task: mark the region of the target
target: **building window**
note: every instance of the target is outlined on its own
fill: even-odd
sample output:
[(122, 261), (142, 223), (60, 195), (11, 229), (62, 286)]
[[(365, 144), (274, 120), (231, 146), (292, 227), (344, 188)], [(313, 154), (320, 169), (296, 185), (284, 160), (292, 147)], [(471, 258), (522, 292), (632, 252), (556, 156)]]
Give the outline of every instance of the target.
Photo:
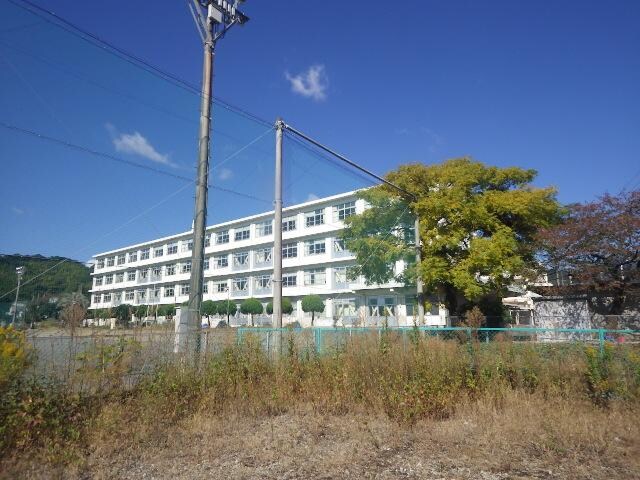
[(208, 294), (209, 291), (208, 286), (209, 284), (206, 280), (203, 285), (203, 292), (204, 294)]
[(322, 285), (326, 284), (326, 272), (325, 268), (316, 268), (318, 269), (305, 270), (305, 285)]
[(272, 260), (272, 249), (270, 248), (264, 248), (260, 249), (255, 250), (255, 260), (256, 264), (266, 264), (271, 262)]
[(117, 292), (113, 294), (113, 298), (114, 302), (120, 302), (122, 298), (122, 294), (121, 292)]
[(282, 222), (282, 230), (283, 232), (296, 230), (296, 217), (288, 217), (290, 218), (285, 218)]
[(137, 252), (131, 252), (128, 254), (129, 262), (136, 262), (137, 260)]
[(139, 302), (147, 300), (146, 299), (146, 290), (142, 289), (141, 289), (137, 291), (137, 298)]
[(220, 255), (216, 255), (214, 258), (214, 268), (216, 269), (220, 269), (228, 267), (228, 254), (224, 254)]
[(341, 253), (346, 251), (345, 243), (343, 239), (339, 239), (337, 238), (333, 240), (333, 251), (336, 253)]
[(283, 245), (282, 250), (282, 257), (285, 258), (293, 258), (297, 257), (297, 243), (288, 243)]
[(256, 234), (258, 237), (270, 235), (273, 233), (273, 224), (272, 220), (266, 220), (268, 221), (261, 222), (256, 224)]
[(162, 274), (162, 267), (158, 266), (154, 267), (153, 266), (152, 273), (153, 277), (159, 278)]
[(347, 282), (347, 267), (342, 266), (344, 267), (334, 267), (334, 281), (336, 285), (345, 285)]
[(305, 255), (316, 255), (325, 253), (325, 243), (327, 242), (323, 239), (311, 240), (305, 243)]
[(211, 243), (211, 234), (207, 234), (205, 237), (205, 241), (204, 244), (205, 248), (206, 248), (210, 247)]
[(234, 267), (245, 267), (249, 265), (249, 259), (248, 252), (244, 251), (246, 252), (237, 252), (233, 254), (233, 263)]
[(220, 281), (218, 282), (214, 282), (215, 287), (215, 291), (218, 293), (223, 293), (228, 292), (228, 282), (226, 281)]
[(120, 272), (116, 274), (115, 281), (117, 283), (122, 283), (124, 280), (124, 272)]
[(216, 238), (215, 243), (218, 244), (224, 244), (229, 243), (229, 232), (228, 230), (224, 230), (216, 233)]
[(95, 294), (93, 298), (94, 303), (101, 303), (101, 294)]
[(348, 217), (354, 215), (356, 212), (355, 201), (351, 201), (334, 206), (334, 220), (342, 221)]
[(108, 285), (113, 283), (113, 274), (107, 274), (105, 277), (105, 284)]
[(233, 291), (236, 292), (247, 292), (248, 290), (248, 278), (244, 277), (242, 278), (237, 278), (233, 279)]
[(154, 250), (154, 257), (162, 257), (164, 254), (164, 248), (162, 247), (156, 247)]
[(140, 259), (142, 260), (146, 260), (150, 258), (150, 249), (148, 248), (144, 248), (146, 249), (142, 249), (141, 252)]
[(172, 243), (167, 245), (167, 255), (172, 255), (177, 253), (178, 251), (178, 247), (177, 243)]
[(165, 286), (164, 289), (164, 297), (174, 297), (175, 291), (175, 287), (173, 286)]
[(193, 240), (191, 239), (187, 240), (183, 240), (181, 244), (181, 251), (184, 252), (192, 251), (193, 247)]
[(246, 227), (236, 228), (234, 237), (235, 241), (239, 241), (246, 240), (250, 238), (250, 228), (251, 227), (247, 226)]
[(104, 303), (108, 303), (111, 302), (111, 294), (107, 293), (108, 294), (104, 294), (103, 301)]
[(159, 287), (155, 287), (152, 293), (153, 297), (154, 300), (158, 300), (160, 297), (160, 289)]
[(117, 257), (117, 265), (121, 265), (125, 264), (126, 260), (126, 255), (124, 254), (119, 254)]
[(128, 291), (126, 292), (125, 293), (125, 301), (133, 301), (134, 299), (134, 292), (132, 291)]
[(324, 224), (324, 209), (319, 209), (312, 212), (305, 213), (305, 223), (306, 227), (310, 227)]
[(282, 279), (282, 283), (283, 287), (295, 287), (297, 284), (297, 276), (296, 272), (291, 274), (287, 274), (283, 275)]
[(134, 271), (128, 271), (127, 274), (127, 281), (135, 281), (136, 277), (136, 272)]
[(103, 283), (103, 277), (95, 277), (95, 286), (101, 286)]
[(269, 275), (263, 275), (255, 277), (255, 284), (256, 288), (262, 290), (271, 288), (271, 276)]
[(148, 269), (142, 269), (144, 270), (139, 270), (138, 279), (140, 280), (144, 280), (148, 278)]
[(97, 260), (97, 264), (96, 268), (99, 269), (100, 269), (104, 268), (105, 262), (103, 258)]
[(191, 271), (191, 261), (187, 261), (181, 264), (181, 273), (190, 273)]
[(189, 295), (190, 291), (190, 285), (188, 284), (181, 284), (180, 287), (180, 291), (181, 295)]
[(210, 266), (210, 263), (209, 258), (208, 258), (203, 261), (203, 270), (208, 270)]
[(170, 264), (165, 266), (165, 274), (166, 276), (170, 276), (175, 275), (176, 271), (176, 265), (174, 264)]
[(107, 260), (107, 267), (113, 267), (115, 263), (115, 257), (108, 257)]

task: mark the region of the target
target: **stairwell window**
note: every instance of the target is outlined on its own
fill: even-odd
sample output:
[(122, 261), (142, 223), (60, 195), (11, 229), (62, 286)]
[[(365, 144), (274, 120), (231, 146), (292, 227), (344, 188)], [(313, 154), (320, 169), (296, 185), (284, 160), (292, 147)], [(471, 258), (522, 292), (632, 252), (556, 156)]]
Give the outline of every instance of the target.
[(244, 277), (243, 278), (239, 278), (233, 279), (233, 291), (236, 292), (247, 292), (248, 290), (248, 278)]
[(305, 213), (305, 226), (308, 227), (316, 226), (324, 224), (324, 209), (319, 209), (314, 211)]

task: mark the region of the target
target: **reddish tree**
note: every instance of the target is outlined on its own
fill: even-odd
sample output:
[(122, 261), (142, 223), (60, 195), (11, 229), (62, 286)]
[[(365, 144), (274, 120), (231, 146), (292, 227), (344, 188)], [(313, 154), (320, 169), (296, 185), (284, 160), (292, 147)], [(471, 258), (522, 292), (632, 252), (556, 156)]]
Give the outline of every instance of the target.
[(610, 293), (614, 300), (611, 305), (609, 313), (618, 314), (623, 310), (625, 297), (628, 293), (638, 290), (640, 279), (640, 190), (615, 195), (606, 194), (592, 203), (570, 205), (562, 223), (553, 227), (542, 230), (539, 235), (544, 252), (545, 263), (551, 268), (570, 273), (576, 288), (588, 291), (604, 291)]

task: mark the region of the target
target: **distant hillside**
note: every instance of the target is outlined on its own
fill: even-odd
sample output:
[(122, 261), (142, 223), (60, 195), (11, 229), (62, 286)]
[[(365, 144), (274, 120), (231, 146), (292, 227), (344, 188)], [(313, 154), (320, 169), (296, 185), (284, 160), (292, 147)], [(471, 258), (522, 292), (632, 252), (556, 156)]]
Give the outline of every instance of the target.
[[(67, 292), (77, 291), (80, 286), (85, 294), (91, 286), (90, 269), (80, 262), (62, 257), (45, 257), (41, 255), (0, 255), (0, 295), (14, 289), (17, 281), (15, 267), (24, 266), (26, 270), (22, 281), (27, 281), (63, 260), (67, 260), (32, 282), (21, 286), (20, 291), (20, 300), (27, 301), (38, 295), (46, 294), (55, 296)], [(12, 302), (16, 298), (13, 294), (0, 299), (1, 302)]]

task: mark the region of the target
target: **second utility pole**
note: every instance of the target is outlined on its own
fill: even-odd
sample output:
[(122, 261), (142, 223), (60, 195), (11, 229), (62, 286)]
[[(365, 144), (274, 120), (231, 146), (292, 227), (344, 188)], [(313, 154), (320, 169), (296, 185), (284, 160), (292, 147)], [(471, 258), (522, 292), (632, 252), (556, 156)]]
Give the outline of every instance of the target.
[(188, 310), (188, 320), (189, 330), (194, 330), (196, 334), (196, 349), (198, 349), (200, 341), (201, 319), (200, 315), (202, 299), (205, 227), (207, 212), (209, 162), (210, 130), (212, 95), (213, 58), (214, 54), (213, 29), (213, 20), (210, 11), (206, 18), (206, 26), (204, 42), (204, 56), (199, 141), (199, 153), (197, 173), (194, 220), (194, 234)]

